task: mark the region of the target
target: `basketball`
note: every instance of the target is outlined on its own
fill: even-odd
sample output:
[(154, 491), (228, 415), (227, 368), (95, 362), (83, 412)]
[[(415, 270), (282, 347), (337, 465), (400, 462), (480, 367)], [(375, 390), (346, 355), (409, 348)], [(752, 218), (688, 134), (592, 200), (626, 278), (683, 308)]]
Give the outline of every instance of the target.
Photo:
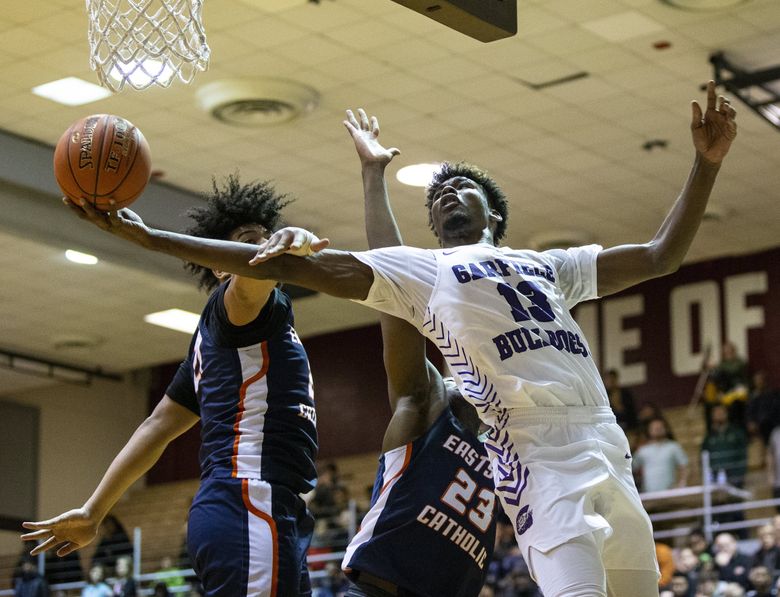
[(54, 155), (54, 175), (64, 195), (73, 200), (86, 199), (99, 210), (108, 211), (122, 208), (130, 204), (142, 194), (149, 180), (151, 171), (151, 156), (148, 144), (140, 130), (127, 120), (116, 115), (99, 114), (88, 116), (73, 123), (63, 134), (57, 144)]

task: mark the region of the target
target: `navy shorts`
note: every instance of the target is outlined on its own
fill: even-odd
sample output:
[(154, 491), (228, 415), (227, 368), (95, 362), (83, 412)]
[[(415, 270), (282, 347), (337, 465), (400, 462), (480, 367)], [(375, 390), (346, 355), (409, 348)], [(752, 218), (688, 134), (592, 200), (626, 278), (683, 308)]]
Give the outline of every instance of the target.
[(203, 480), (191, 507), (188, 525), (188, 550), (196, 573), (207, 597), (279, 597), (312, 595), (307, 566), (306, 557), (315, 522), (300, 497), (284, 487), (256, 479), (211, 478)]

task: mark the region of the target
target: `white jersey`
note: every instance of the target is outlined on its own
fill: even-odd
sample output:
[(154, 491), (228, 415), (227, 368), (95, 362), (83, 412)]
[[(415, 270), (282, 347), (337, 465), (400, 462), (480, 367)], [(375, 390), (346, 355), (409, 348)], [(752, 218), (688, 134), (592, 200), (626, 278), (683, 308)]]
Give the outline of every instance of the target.
[(568, 310), (581, 301), (597, 297), (596, 259), (602, 248), (597, 245), (541, 252), (504, 248), (482, 243), (450, 249), (430, 250), (399, 246), (352, 254), (374, 270), (374, 282), (363, 304), (411, 322), (440, 348), (462, 392), (479, 411), (483, 421), (492, 426), (512, 408), (577, 406), (598, 407), (609, 405), (608, 398), (584, 335)]

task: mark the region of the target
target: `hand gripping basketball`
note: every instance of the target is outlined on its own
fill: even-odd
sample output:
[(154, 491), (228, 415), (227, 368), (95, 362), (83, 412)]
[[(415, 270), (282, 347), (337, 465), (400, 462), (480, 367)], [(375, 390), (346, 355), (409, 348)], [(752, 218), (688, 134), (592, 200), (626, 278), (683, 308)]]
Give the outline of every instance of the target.
[(302, 257), (310, 256), (329, 246), (329, 239), (320, 239), (310, 231), (296, 227), (286, 227), (275, 232), (264, 242), (258, 246), (258, 253), (249, 263), (254, 265), (285, 253)]
[(81, 119), (72, 124), (63, 134), (57, 144), (54, 155), (54, 175), (63, 193), (73, 201), (84, 199), (97, 209), (103, 211), (112, 211), (129, 205), (142, 194), (149, 180), (151, 172), (151, 155), (147, 141), (139, 129), (122, 117), (105, 114), (96, 114)]

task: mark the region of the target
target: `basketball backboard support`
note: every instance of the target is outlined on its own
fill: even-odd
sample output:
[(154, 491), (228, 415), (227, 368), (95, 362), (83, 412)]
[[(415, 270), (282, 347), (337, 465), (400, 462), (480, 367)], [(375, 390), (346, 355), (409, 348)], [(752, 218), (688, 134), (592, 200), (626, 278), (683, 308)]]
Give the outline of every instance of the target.
[(517, 33), (517, 0), (392, 0), (466, 35), (483, 42), (489, 42), (513, 36)]

